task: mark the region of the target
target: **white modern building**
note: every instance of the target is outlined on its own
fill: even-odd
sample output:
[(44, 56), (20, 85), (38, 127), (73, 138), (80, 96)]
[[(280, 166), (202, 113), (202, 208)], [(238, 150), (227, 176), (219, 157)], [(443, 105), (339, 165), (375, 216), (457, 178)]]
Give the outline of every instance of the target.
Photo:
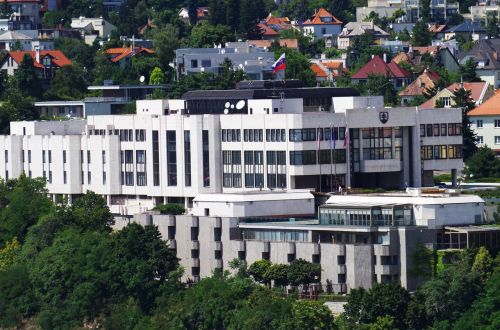
[(71, 200), (89, 190), (105, 196), (113, 212), (131, 214), (165, 202), (177, 202), (191, 208), (195, 196), (207, 193), (229, 193), (281, 189), (310, 189), (323, 192), (336, 191), (338, 186), (400, 188), (406, 186), (418, 187), (433, 184), (433, 170), (450, 171), (456, 178), (456, 171), (462, 168), (461, 110), (457, 109), (418, 110), (414, 108), (384, 108), (382, 96), (358, 97), (355, 90), (347, 88), (292, 88), (292, 82), (254, 82), (242, 82), (237, 90), (213, 91), (189, 91), (180, 100), (137, 100), (135, 115), (112, 115), (90, 116), (85, 120), (26, 122), (12, 122), (9, 136), (0, 136), (0, 178), (16, 178), (23, 172), (32, 177), (47, 177), (49, 192), (55, 196), (61, 195)]
[(497, 93), (482, 104), (469, 112), (471, 124), (471, 128), (476, 135), (476, 138), (478, 146), (487, 146), (493, 150), (496, 153), (497, 157), (500, 156), (500, 93)]
[(410, 188), (405, 192), (370, 195), (332, 195), (319, 209), (319, 217), (315, 217), (314, 196), (308, 190), (261, 191), (230, 193), (202, 194), (194, 199), (191, 215), (174, 216), (149, 213), (140, 214), (131, 218), (116, 218), (117, 229), (125, 225), (131, 220), (146, 225), (150, 224), (157, 225), (163, 237), (176, 254), (185, 270), (184, 279), (197, 281), (202, 277), (210, 276), (216, 269), (230, 270), (229, 262), (237, 258), (249, 265), (258, 260), (265, 259), (275, 263), (286, 264), (300, 258), (321, 265), (321, 282), (323, 290), (338, 293), (344, 293), (359, 287), (370, 288), (375, 283), (394, 281), (411, 290), (422, 280), (414, 272), (414, 255), (420, 245), (431, 249), (472, 248), (484, 245), (493, 248), (500, 246), (500, 228), (479, 226), (484, 224), (484, 202), (480, 197), (472, 195), (461, 195), (455, 190)]
[(272, 79), (272, 66), (275, 61), (273, 52), (269, 52), (267, 49), (256, 47), (248, 42), (227, 42), (224, 47), (221, 45), (214, 45), (214, 48), (196, 48), (176, 49), (174, 63), (178, 78), (183, 75), (205, 72), (209, 72), (218, 74), (222, 68), (222, 65), (225, 59), (229, 59), (233, 65), (232, 69), (237, 70), (243, 70), (250, 79), (264, 80), (263, 79)]

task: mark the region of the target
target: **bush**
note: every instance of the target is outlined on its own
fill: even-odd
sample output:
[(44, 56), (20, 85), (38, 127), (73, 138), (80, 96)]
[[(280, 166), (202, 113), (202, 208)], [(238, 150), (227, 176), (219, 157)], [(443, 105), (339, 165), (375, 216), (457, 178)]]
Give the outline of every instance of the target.
[(161, 214), (176, 215), (184, 214), (186, 210), (185, 209), (182, 205), (170, 203), (168, 204), (162, 204), (158, 205), (153, 208), (154, 211), (159, 211)]

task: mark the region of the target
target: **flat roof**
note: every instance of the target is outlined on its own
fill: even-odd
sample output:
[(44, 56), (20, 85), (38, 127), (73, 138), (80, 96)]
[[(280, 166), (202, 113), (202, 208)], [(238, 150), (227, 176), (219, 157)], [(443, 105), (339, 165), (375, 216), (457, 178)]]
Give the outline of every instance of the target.
[(162, 89), (166, 89), (168, 87), (165, 85), (95, 85), (93, 86), (88, 86), (88, 90), (115, 90), (136, 89), (154, 89), (158, 88)]
[(85, 102), (81, 101), (39, 101), (41, 102), (36, 102), (33, 104), (37, 107), (38, 106), (62, 106), (79, 105), (83, 106)]
[(299, 189), (295, 190), (274, 190), (252, 191), (229, 193), (198, 194), (193, 201), (196, 202), (217, 202), (221, 203), (230, 202), (234, 203), (237, 202), (266, 201), (295, 200), (314, 199), (313, 194), (308, 190), (302, 190)]
[(377, 195), (334, 195), (326, 201), (325, 205), (336, 206), (342, 206), (346, 205), (351, 206), (373, 206), (396, 205), (403, 205), (405, 204), (420, 205), (463, 204), (474, 203), (484, 203), (484, 200), (480, 197), (476, 195), (460, 195), (456, 196), (444, 195), (432, 195), (430, 194), (422, 196), (402, 195), (379, 194)]
[(457, 232), (462, 233), (483, 232), (485, 232), (500, 231), (500, 226), (490, 225), (486, 225), (484, 226), (468, 226), (454, 227), (446, 226), (445, 229), (448, 230)]
[(390, 227), (386, 227), (352, 226), (324, 225), (320, 225), (318, 220), (307, 220), (303, 221), (277, 222), (255, 223), (239, 223), (239, 228), (246, 229), (255, 229), (278, 230), (304, 230), (327, 231), (355, 232), (384, 232), (389, 231)]

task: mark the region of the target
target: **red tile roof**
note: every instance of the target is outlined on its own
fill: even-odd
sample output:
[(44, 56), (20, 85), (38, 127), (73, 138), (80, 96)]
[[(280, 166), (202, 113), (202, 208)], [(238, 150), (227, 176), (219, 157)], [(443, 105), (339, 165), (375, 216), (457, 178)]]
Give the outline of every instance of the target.
[[(297, 39), (281, 39), (277, 42), (279, 42), (280, 47), (286, 47), (292, 49), (298, 49), (298, 43)], [(248, 40), (249, 43), (257, 47), (266, 48), (264, 47), (270, 48), (273, 42), (272, 40)]]
[(260, 30), (262, 35), (265, 36), (277, 36), (280, 34), (265, 24), (261, 23), (259, 23), (258, 26)]
[[(303, 23), (305, 25), (311, 25), (326, 24), (330, 24), (339, 25), (343, 23), (324, 8), (320, 8), (312, 17)], [(327, 17), (331, 18), (331, 21), (327, 22), (321, 19)]]
[(387, 76), (391, 78), (410, 78), (411, 74), (397, 64), (393, 62), (386, 64), (383, 59), (378, 56), (374, 56), (370, 61), (353, 75), (351, 79), (367, 79), (369, 75), (380, 75)]
[[(40, 51), (40, 60), (49, 55), (52, 59), (52, 62), (59, 67), (67, 65), (71, 65), (72, 63), (61, 51), (57, 50), (48, 50), (44, 51)], [(12, 51), (7, 53), (16, 63), (21, 64), (25, 54), (29, 54), (32, 58), (34, 62), (34, 67), (39, 68), (45, 68), (42, 64), (36, 61), (36, 51)]]
[(291, 23), (288, 17), (276, 17), (271, 14), (269, 14), (269, 16), (265, 19), (265, 23), (268, 25), (274, 25), (289, 24)]
[(148, 54), (154, 54), (154, 51), (150, 49), (141, 47), (137, 47), (133, 49), (131, 47), (129, 48), (111, 48), (106, 50), (105, 53), (109, 55), (112, 55), (111, 62), (115, 63), (127, 57), (132, 57), (144, 52)]
[(500, 91), (497, 91), (493, 96), (480, 105), (469, 112), (469, 116), (480, 116), (499, 115), (500, 113)]
[(398, 64), (398, 65), (402, 62), (406, 62), (410, 64), (412, 64), (412, 62), (411, 58), (407, 53), (403, 52), (401, 52), (394, 57), (392, 61)]

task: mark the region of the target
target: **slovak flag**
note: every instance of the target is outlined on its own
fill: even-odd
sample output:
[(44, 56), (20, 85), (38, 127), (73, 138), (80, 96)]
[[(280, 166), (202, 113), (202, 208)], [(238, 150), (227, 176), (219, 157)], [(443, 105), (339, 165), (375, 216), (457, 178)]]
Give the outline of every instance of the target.
[(272, 66), (274, 74), (275, 73), (286, 69), (286, 61), (285, 54), (284, 52)]

